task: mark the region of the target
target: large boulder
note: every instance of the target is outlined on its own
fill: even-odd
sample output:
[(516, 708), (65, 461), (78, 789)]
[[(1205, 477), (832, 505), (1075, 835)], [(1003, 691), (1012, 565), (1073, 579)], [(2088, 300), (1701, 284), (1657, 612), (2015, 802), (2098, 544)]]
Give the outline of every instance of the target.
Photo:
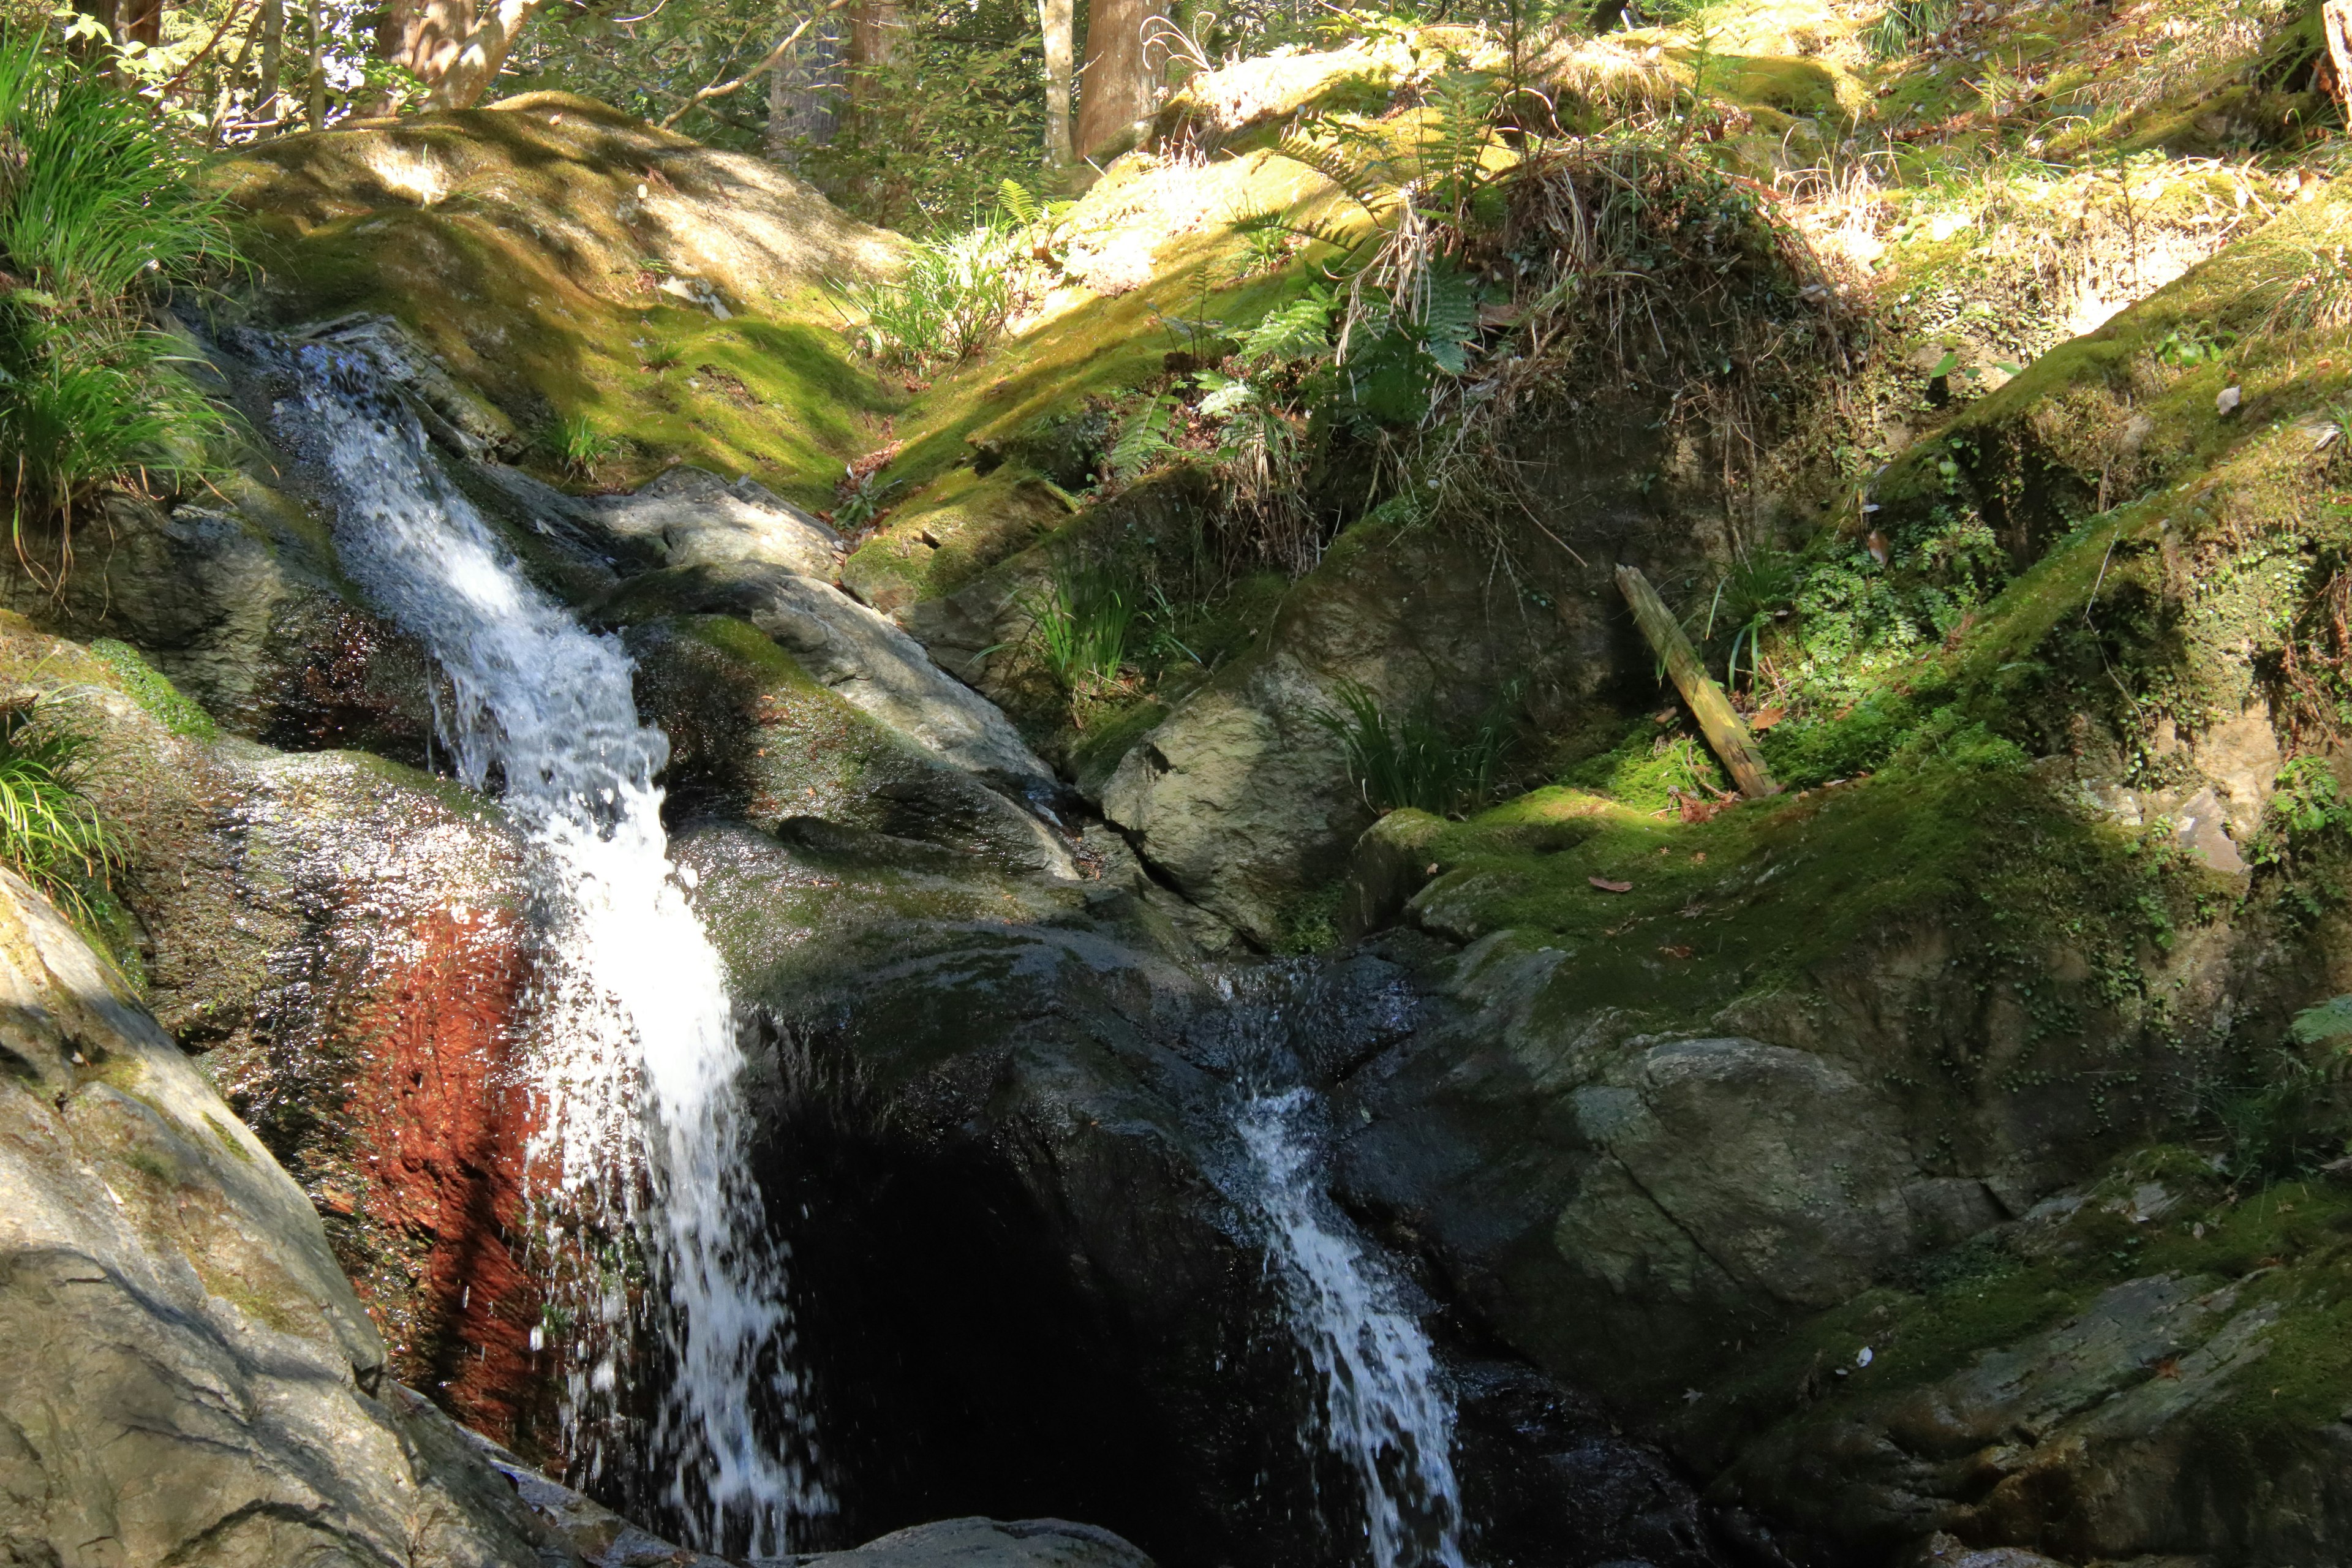
[(134, 1562), (419, 1563), (467, 1568), (579, 1561), (535, 1521), (487, 1466), (415, 1429), (379, 1399), (385, 1347), (341, 1275), (310, 1202), (73, 929), (15, 875), (0, 871), (0, 1528), (11, 1560), (69, 1565)]

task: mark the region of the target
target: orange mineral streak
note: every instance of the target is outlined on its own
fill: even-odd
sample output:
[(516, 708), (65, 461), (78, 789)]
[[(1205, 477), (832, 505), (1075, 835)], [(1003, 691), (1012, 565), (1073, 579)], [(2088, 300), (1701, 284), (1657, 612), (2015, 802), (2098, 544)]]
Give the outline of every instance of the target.
[(423, 1268), (414, 1289), (415, 1339), (394, 1355), (395, 1372), (477, 1429), (509, 1443), (537, 1397), (541, 1369), (528, 1342), (541, 1306), (538, 1286), (518, 1256), (526, 1242), (521, 1165), (530, 1130), (529, 1099), (516, 1068), (522, 1041), (516, 1022), (530, 968), (515, 919), (505, 913), (443, 910), (422, 916), (381, 987), (353, 1023), (371, 1076), (355, 1119), (356, 1143), (373, 1157), (365, 1206), (372, 1219), (397, 1227), (424, 1245)]

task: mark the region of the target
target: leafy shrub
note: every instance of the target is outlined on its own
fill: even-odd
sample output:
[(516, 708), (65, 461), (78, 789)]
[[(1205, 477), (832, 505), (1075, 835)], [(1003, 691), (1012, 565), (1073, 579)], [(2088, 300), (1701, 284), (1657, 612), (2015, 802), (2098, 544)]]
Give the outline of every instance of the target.
[(1512, 737), (1505, 702), (1483, 714), (1466, 737), (1450, 732), (1426, 703), (1402, 715), (1391, 715), (1368, 688), (1345, 680), (1335, 689), (1339, 707), (1312, 715), (1342, 746), (1351, 780), (1371, 809), (1381, 813), (1412, 807), (1444, 816), (1486, 803)]
[(37, 703), (0, 710), (0, 857), (84, 924), (92, 919), (87, 887), (121, 863), (123, 852), (112, 832), (79, 786), (89, 740)]
[(153, 289), (232, 259), (218, 197), (199, 191), (190, 160), (100, 74), (80, 70), (37, 33), (0, 47), (0, 470), (9, 489), (12, 526), (19, 534), (28, 521), (57, 519), (69, 531), (73, 511), (97, 489), (146, 469), (189, 468), (225, 417), (170, 368), (176, 345), (147, 324), (142, 312)]

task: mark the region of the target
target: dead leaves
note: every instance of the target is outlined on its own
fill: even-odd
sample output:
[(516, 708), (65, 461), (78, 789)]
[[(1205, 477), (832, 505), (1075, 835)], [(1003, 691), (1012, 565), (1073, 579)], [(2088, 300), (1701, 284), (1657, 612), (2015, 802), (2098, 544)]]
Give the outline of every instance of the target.
[(1597, 889), (1614, 894), (1631, 893), (1633, 886), (1631, 882), (1612, 880), (1595, 875), (1588, 878), (1588, 881)]

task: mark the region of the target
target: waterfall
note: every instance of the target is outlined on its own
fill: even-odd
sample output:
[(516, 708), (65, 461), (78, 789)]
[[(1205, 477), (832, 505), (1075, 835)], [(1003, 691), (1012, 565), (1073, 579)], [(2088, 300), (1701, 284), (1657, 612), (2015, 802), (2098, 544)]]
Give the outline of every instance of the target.
[(1398, 1303), (1398, 1288), (1376, 1253), (1321, 1194), (1313, 1124), (1317, 1098), (1304, 1087), (1244, 1097), (1234, 1120), (1249, 1163), (1245, 1193), (1264, 1227), (1268, 1256), (1295, 1335), (1323, 1385), (1319, 1417), (1301, 1428), (1302, 1444), (1326, 1446), (1354, 1471), (1362, 1493), (1372, 1568), (1463, 1568), (1461, 1501), (1451, 1455), (1454, 1415), (1428, 1339), (1416, 1319)]
[[(626, 1464), (653, 1478), (688, 1539), (704, 1550), (775, 1556), (790, 1549), (793, 1521), (828, 1510), (797, 1377), (782, 1265), (743, 1160), (743, 1114), (736, 1082), (742, 1060), (722, 966), (668, 858), (656, 776), (667, 759), (667, 738), (635, 714), (630, 660), (615, 637), (593, 635), (527, 580), (484, 520), (436, 468), (416, 421), (378, 388), (362, 362), (313, 344), (275, 357), (293, 373), (295, 390), (273, 409), (290, 443), (321, 471), (334, 492), (339, 559), (378, 606), (432, 650), (455, 696), (437, 725), (463, 781), (479, 790), (501, 783), (504, 808), (536, 847), (534, 895), (549, 938), (530, 1058), (536, 1128), (528, 1158), (559, 1280), (550, 1320), (566, 1373), (566, 1443), (589, 1476)], [(624, 1415), (637, 1328), (656, 1335), (670, 1375), (649, 1432)]]

